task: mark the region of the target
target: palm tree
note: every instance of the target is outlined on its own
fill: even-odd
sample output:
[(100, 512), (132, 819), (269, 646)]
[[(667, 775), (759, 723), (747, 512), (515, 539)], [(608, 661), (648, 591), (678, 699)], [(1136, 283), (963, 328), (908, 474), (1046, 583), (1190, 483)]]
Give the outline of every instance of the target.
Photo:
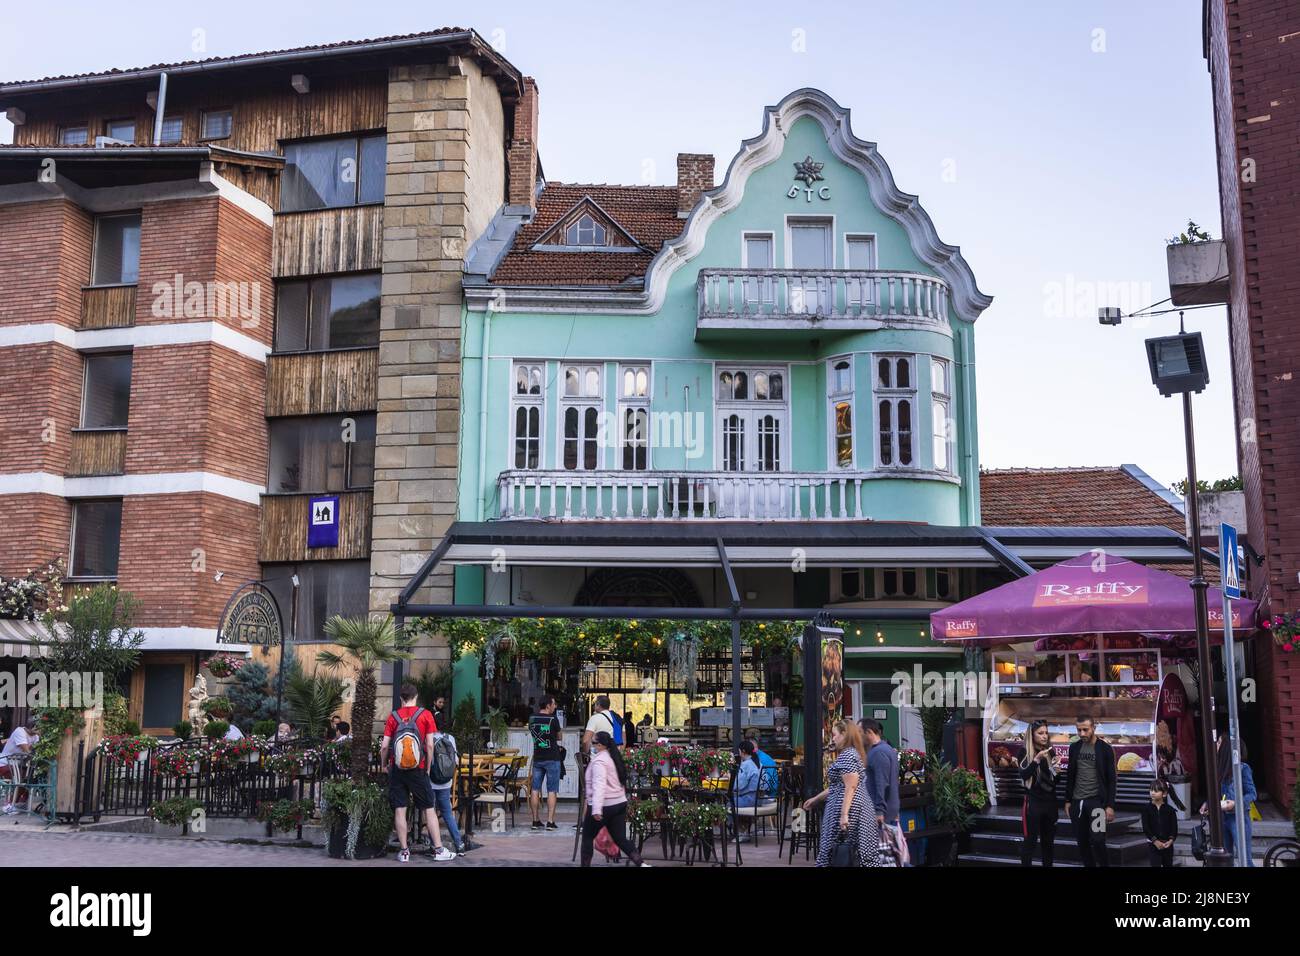
[(355, 689), (352, 713), (351, 777), (354, 784), (360, 786), (367, 781), (375, 712), (377, 683), (374, 669), (380, 665), (410, 658), (409, 649), (413, 642), (404, 635), (399, 638), (394, 628), (392, 616), (381, 619), (365, 617), (345, 618), (336, 614), (325, 623), (325, 633), (344, 652), (322, 651), (317, 654), (317, 662), (334, 669), (350, 662), (355, 672)]
[(296, 668), (290, 675), (284, 688), (285, 702), (296, 723), (304, 729), (305, 736), (312, 739), (322, 738), (327, 732), (330, 717), (338, 711), (343, 701), (345, 686), (343, 679), (329, 674), (306, 674)]

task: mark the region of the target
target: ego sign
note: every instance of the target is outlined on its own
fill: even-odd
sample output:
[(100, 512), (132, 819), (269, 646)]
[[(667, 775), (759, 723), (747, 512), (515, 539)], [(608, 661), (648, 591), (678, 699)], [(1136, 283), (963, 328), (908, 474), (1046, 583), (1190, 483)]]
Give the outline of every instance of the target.
[(830, 200), (830, 187), (827, 185), (817, 188), (807, 187), (802, 187), (798, 185), (792, 185), (787, 194), (787, 198), (796, 199), (802, 194), (806, 197), (806, 201), (811, 203), (815, 196), (822, 200)]

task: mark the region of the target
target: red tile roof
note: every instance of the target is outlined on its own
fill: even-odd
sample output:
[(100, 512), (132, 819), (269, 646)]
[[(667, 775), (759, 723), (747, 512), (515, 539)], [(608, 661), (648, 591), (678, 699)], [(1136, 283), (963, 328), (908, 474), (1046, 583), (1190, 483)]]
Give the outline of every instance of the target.
[[(1066, 467), (1062, 468), (1027, 468), (983, 470), (980, 475), (982, 525), (989, 526), (1131, 526), (1162, 525), (1186, 535), (1187, 527), (1183, 514), (1128, 471), (1118, 467)], [(1189, 563), (1153, 563), (1156, 568), (1190, 579), (1193, 574), (1193, 564)], [(1218, 566), (1207, 559), (1204, 575), (1213, 586), (1219, 584)], [(1205, 547), (1216, 548), (1217, 542), (1205, 541)]]
[[(537, 210), (532, 221), (519, 229), (511, 249), (498, 265), (490, 280), (499, 285), (614, 286), (636, 283), (643, 279), (650, 262), (665, 242), (681, 233), (684, 223), (677, 215), (678, 195), (676, 186), (631, 186), (596, 184), (565, 184), (547, 182), (538, 198)], [(530, 249), (540, 237), (585, 197), (589, 197), (641, 246), (644, 251), (622, 253), (539, 251)]]
[(981, 470), (980, 483), (982, 523), (986, 526), (1111, 526), (1162, 525), (1185, 534), (1186, 526), (1183, 514), (1130, 473), (1118, 467), (1070, 467)]
[(24, 85), (59, 80), (108, 78), (122, 74), (174, 69), (202, 64), (236, 64), (240, 61), (260, 57), (293, 54), (330, 53), (367, 45), (393, 41), (432, 38), (471, 31), (458, 27), (446, 27), (431, 31), (366, 39), (350, 40), (276, 50), (184, 61), (131, 68), (118, 68), (97, 72), (51, 76), (38, 79), (0, 82), (0, 87), (20, 87)]

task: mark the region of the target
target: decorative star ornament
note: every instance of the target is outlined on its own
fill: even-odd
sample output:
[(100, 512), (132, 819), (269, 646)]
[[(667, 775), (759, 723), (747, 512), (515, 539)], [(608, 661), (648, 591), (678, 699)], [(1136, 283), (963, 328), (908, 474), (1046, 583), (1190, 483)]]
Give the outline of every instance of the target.
[(818, 181), (822, 181), (824, 177), (820, 175), (825, 163), (815, 162), (811, 156), (807, 156), (804, 161), (792, 163), (796, 170), (795, 179), (803, 181), (809, 186)]

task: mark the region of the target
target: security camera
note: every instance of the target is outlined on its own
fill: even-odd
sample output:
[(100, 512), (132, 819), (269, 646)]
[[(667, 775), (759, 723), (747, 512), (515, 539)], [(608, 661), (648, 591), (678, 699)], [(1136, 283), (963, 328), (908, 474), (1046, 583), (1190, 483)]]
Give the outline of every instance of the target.
[(1121, 324), (1122, 316), (1122, 310), (1118, 307), (1102, 307), (1098, 309), (1098, 322), (1103, 325), (1117, 326)]

